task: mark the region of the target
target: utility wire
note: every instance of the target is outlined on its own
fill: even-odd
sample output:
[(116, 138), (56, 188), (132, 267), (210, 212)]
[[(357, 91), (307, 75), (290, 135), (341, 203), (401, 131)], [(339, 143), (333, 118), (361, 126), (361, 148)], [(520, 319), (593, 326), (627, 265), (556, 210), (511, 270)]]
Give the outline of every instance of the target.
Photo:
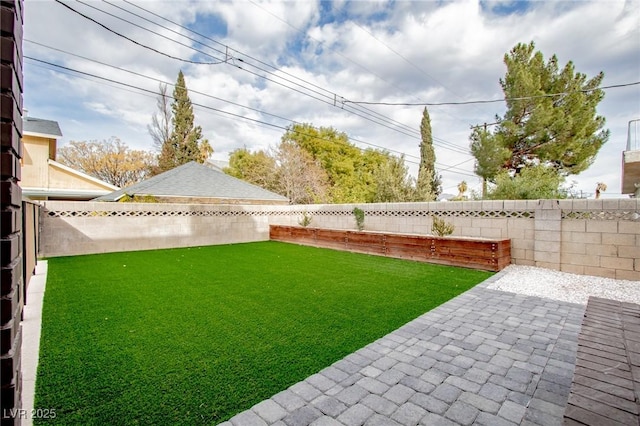
[[(30, 60), (57, 68), (102, 80), (136, 90), (157, 96), (159, 92), (147, 89), (137, 86), (101, 76), (67, 67), (26, 55), (23, 57)], [(192, 102), (192, 105), (201, 108), (229, 116), (249, 121), (266, 126), (287, 131), (291, 131), (301, 135), (331, 142), (332, 140), (319, 137), (295, 130), (291, 127), (287, 127), (240, 115), (209, 106), (198, 103)], [(349, 139), (366, 145), (382, 149), (387, 152), (400, 154), (404, 156), (403, 152), (387, 148), (358, 139), (349, 137)], [(466, 174), (475, 177), (465, 171), (455, 172), (458, 174)], [(406, 162), (414, 164), (419, 163), (405, 159)], [(294, 124), (301, 124), (294, 121), (290, 122)], [(356, 148), (363, 149), (356, 146)]]
[[(191, 29), (167, 18), (146, 9), (127, 0), (122, 1), (145, 12), (181, 28), (225, 48), (224, 52), (202, 43), (192, 38), (176, 32), (171, 29), (118, 6), (114, 6), (133, 15), (173, 32), (181, 36), (210, 48), (217, 52), (229, 55), (229, 51), (237, 53), (256, 62), (302, 82), (326, 93), (322, 93), (308, 88), (291, 80), (284, 78), (254, 64), (249, 63), (239, 57), (233, 58), (268, 74), (273, 75), (290, 83), (295, 84), (321, 96), (325, 97), (325, 99), (321, 99), (302, 92), (296, 89), (250, 71), (243, 67), (237, 67), (256, 76), (281, 85), (292, 90), (330, 105), (337, 106), (340, 104), (342, 109), (349, 112), (395, 131), (399, 131), (388, 126), (386, 123), (390, 123), (395, 126), (403, 127), (413, 134), (409, 135), (405, 132), (400, 132), (406, 135), (418, 139), (418, 134), (417, 130), (368, 108), (364, 108), (363, 113), (370, 116), (373, 114), (381, 118), (385, 123), (380, 123), (377, 119), (366, 118), (350, 109), (344, 109), (346, 105), (342, 102), (344, 98), (333, 92), (278, 68), (258, 59), (234, 49), (212, 38)], [(450, 149), (447, 144), (453, 147), (454, 151), (465, 154), (469, 154), (456, 145), (441, 139), (433, 138), (443, 142), (443, 148)], [(257, 4), (252, 2), (255, 5), (298, 31), (300, 30)], [(365, 68), (363, 69), (381, 78), (371, 71)], [(106, 4), (112, 4), (106, 0), (103, 0)], [(345, 57), (358, 66), (362, 66)]]
[[(100, 61), (96, 60), (80, 55), (75, 54), (67, 51), (49, 46), (26, 39), (24, 41), (78, 58), (105, 66), (137, 76), (151, 80), (161, 84), (174, 87), (174, 83), (164, 81), (135, 71), (129, 70)], [(243, 108), (265, 115), (280, 119), (286, 121), (293, 121), (287, 118), (238, 103), (209, 94), (195, 90), (189, 89), (190, 93), (201, 95), (206, 97), (224, 102), (236, 106)]]
[(542, 98), (565, 96), (576, 93), (586, 93), (598, 90), (602, 90), (640, 85), (640, 81), (634, 82), (613, 85), (603, 86), (590, 89), (584, 89), (572, 91), (548, 94), (510, 98), (506, 98), (487, 100), (464, 101), (460, 102), (421, 103), (372, 102), (366, 101), (353, 101), (345, 99), (344, 102), (349, 103), (371, 105), (402, 106), (429, 106), (460, 105), (483, 104), (507, 102), (525, 100), (530, 100)]
[(350, 21), (355, 25), (372, 38), (377, 41), (384, 46), (393, 53), (399, 57), (404, 61), (410, 65), (415, 69), (424, 75), (437, 83), (441, 86), (455, 95), (459, 98), (461, 97), (460, 95), (447, 87), (441, 82), (431, 75), (425, 71), (413, 62), (384, 42), (377, 37), (365, 28), (354, 21)]
[[(424, 74), (431, 78), (447, 90), (448, 90), (458, 97), (460, 96), (448, 88), (403, 56), (359, 25), (355, 21), (351, 21), (352, 23), (360, 28), (401, 58)], [(252, 0), (247, 0), (252, 4), (285, 24), (298, 32), (320, 44), (324, 44), (324, 43), (308, 34), (303, 30), (293, 25), (286, 20), (268, 10), (261, 5)], [(389, 82), (383, 78), (383, 77), (338, 51), (331, 49), (329, 50), (369, 73), (398, 90), (404, 92), (405, 90), (396, 85)], [(444, 110), (444, 113), (459, 121), (464, 121), (459, 118)], [(379, 112), (368, 109), (366, 110), (371, 111), (376, 114), (380, 114)], [(395, 122), (403, 126), (408, 127), (402, 123), (392, 120)], [(413, 128), (410, 128), (411, 131), (417, 131)], [(449, 143), (451, 145), (457, 147), (455, 144)], [(418, 97), (414, 96), (416, 99), (420, 99)]]
[(217, 65), (222, 63), (225, 61), (211, 62), (204, 62), (194, 61), (186, 59), (173, 56), (161, 51), (151, 47), (138, 42), (112, 29), (90, 17), (76, 10), (59, 0), (53, 0), (66, 8), (88, 20), (98, 25), (106, 30), (139, 46), (175, 60), (182, 61), (188, 63), (204, 65)]
[[(325, 98), (323, 99), (264, 76), (237, 65), (236, 67), (258, 77), (282, 86), (289, 89), (322, 102), (326, 104), (336, 106), (336, 101), (337, 95), (331, 93), (328, 95), (306, 87), (289, 79), (277, 75), (269, 71), (238, 58), (238, 61), (245, 63), (259, 70), (275, 76), (292, 84), (296, 85)], [(378, 113), (375, 113), (384, 118), (383, 120), (373, 117), (368, 112), (363, 115), (352, 110), (347, 110), (350, 112), (374, 123), (411, 137), (417, 137), (401, 129), (397, 129), (384, 122), (392, 120)], [(75, 0), (80, 3), (137, 27), (155, 34), (184, 46), (188, 47), (198, 52), (212, 57), (211, 55), (174, 40), (117, 16), (104, 11), (94, 6), (88, 5), (79, 0)], [(97, 23), (103, 27), (109, 29), (109, 28), (67, 6), (68, 8)], [(188, 62), (199, 64), (209, 64), (209, 63), (190, 61)], [(214, 63), (217, 64), (227, 62), (227, 59)], [(170, 30), (170, 29), (155, 23), (161, 27)], [(112, 31), (116, 34), (122, 36), (118, 32)], [(125, 11), (127, 10), (119, 7), (118, 8)], [(111, 4), (111, 3), (105, 1), (106, 3)], [(408, 130), (413, 132), (413, 129)]]
[[(123, 18), (80, 0), (75, 0), (79, 3), (89, 8), (93, 9), (106, 15), (127, 23), (133, 26), (148, 32), (184, 47), (219, 61), (214, 64), (220, 64), (226, 62), (227, 58), (223, 59), (220, 59), (210, 54), (197, 49), (187, 44), (180, 42), (162, 34), (142, 26), (136, 23)], [(121, 10), (125, 10), (118, 6), (103, 0), (106, 3)], [(161, 27), (177, 34), (180, 34), (172, 30), (169, 28)], [(191, 62), (200, 65), (209, 63), (195, 62)]]
[[(79, 12), (67, 5), (58, 0), (56, 1), (72, 11), (93, 22), (110, 31), (117, 35), (144, 47), (148, 49), (148, 46), (141, 45), (141, 44), (117, 32), (112, 30), (106, 26), (87, 16)], [(375, 118), (364, 116), (356, 112), (350, 111), (352, 113), (379, 125), (381, 125), (392, 130), (399, 132), (404, 135), (418, 139), (418, 137), (413, 134), (406, 133), (406, 131), (392, 127), (381, 121)], [(140, 26), (136, 24), (114, 15), (104, 11), (91, 5), (87, 5), (79, 0), (77, 1), (85, 5), (108, 15), (114, 17), (137, 27), (143, 29), (152, 33), (158, 35), (187, 47), (191, 48), (191, 47), (178, 42), (163, 35)], [(285, 87), (311, 97), (317, 100), (323, 101), (324, 103), (331, 104), (331, 101), (323, 100), (316, 97), (307, 93), (302, 92), (296, 89), (291, 87), (275, 81), (248, 70), (244, 70), (257, 76), (273, 82), (277, 84), (283, 85)], [(469, 153), (464, 151), (460, 148), (443, 140), (443, 142), (449, 144), (450, 146), (443, 144), (442, 148), (452, 150), (466, 155), (470, 155)], [(150, 48), (151, 50), (162, 54), (169, 57), (180, 60), (180, 59), (156, 50), (157, 49)], [(208, 63), (192, 61), (184, 60), (187, 62), (199, 64), (214, 64), (214, 63)], [(204, 52), (194, 49), (200, 53), (210, 56), (212, 56)], [(265, 72), (270, 72), (268, 71), (253, 65), (251, 65)], [(227, 57), (224, 61), (219, 61), (215, 63), (215, 64), (226, 62)], [(275, 114), (270, 114), (265, 112), (259, 111), (263, 113), (273, 116)], [(290, 80), (284, 79), (294, 84), (298, 84)], [(333, 103), (335, 107), (335, 93)], [(163, 28), (168, 29), (167, 27), (160, 26)], [(378, 114), (388, 120), (388, 118)], [(119, 7), (120, 10), (126, 10)], [(237, 68), (243, 69), (241, 66)], [(316, 93), (321, 94), (317, 90)], [(408, 129), (413, 132), (413, 129)], [(147, 10), (142, 8), (141, 8), (143, 10)], [(136, 16), (140, 15), (134, 14)], [(245, 62), (240, 59), (240, 61)], [(415, 158), (419, 158), (414, 156), (413, 156)], [(105, 3), (112, 4), (107, 2)], [(156, 25), (160, 24), (155, 23)], [(152, 21), (146, 20), (152, 22)]]

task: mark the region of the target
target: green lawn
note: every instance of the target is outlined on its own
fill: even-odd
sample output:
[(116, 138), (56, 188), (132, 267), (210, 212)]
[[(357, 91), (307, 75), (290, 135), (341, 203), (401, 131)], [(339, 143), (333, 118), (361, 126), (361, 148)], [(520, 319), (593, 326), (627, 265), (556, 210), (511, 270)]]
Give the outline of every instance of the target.
[(333, 363), (489, 277), (492, 273), (273, 242), (54, 258), (50, 259), (44, 304), (40, 360), (36, 385), (36, 408), (56, 409), (57, 419), (46, 424), (213, 424), (223, 421)]

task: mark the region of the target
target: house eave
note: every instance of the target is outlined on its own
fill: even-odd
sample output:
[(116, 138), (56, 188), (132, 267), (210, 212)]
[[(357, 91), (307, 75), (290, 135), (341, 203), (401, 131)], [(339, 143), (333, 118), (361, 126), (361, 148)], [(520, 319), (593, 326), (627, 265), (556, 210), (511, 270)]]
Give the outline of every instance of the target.
[(49, 197), (76, 199), (90, 199), (108, 194), (111, 191), (105, 190), (80, 190), (66, 189), (48, 188), (26, 187), (22, 187), (22, 195), (26, 197), (48, 198)]

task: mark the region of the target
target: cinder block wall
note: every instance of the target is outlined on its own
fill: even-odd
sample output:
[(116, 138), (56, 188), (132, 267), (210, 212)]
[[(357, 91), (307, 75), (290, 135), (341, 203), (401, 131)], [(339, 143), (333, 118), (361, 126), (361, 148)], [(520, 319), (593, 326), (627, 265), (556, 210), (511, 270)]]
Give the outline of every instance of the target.
[(561, 211), (561, 225), (560, 270), (581, 274), (609, 277), (619, 279), (640, 280), (640, 199), (606, 199), (602, 200), (561, 200), (559, 204)]
[(45, 202), (42, 217), (41, 256), (53, 256), (232, 243), (268, 240), (269, 224), (298, 225), (305, 213), (313, 219), (310, 226), (322, 228), (355, 229), (354, 207), (365, 210), (365, 230), (405, 233), (431, 234), (432, 217), (441, 217), (455, 226), (454, 236), (512, 239), (512, 263), (537, 266), (570, 272), (622, 279), (640, 280), (640, 199), (622, 199), (617, 200), (559, 200), (497, 201), (323, 205), (268, 206), (151, 204), (64, 202)]

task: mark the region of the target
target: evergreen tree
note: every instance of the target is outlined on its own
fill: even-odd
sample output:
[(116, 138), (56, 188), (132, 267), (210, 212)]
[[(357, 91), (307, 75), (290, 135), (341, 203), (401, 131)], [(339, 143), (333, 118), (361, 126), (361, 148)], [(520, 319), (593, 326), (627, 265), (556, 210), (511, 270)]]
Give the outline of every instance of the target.
[(193, 107), (187, 90), (182, 71), (180, 71), (177, 78), (173, 93), (173, 101), (171, 105), (172, 119), (171, 117), (172, 129), (169, 139), (162, 144), (161, 151), (158, 158), (158, 168), (157, 173), (163, 172), (192, 161), (196, 161), (202, 163), (208, 158), (213, 151), (207, 140), (202, 138), (202, 127), (194, 125), (194, 120)]
[(420, 145), (420, 154), (421, 158), (416, 185), (416, 198), (420, 201), (431, 201), (437, 198), (441, 191), (441, 178), (436, 174), (435, 167), (435, 152), (433, 146), (432, 132), (429, 113), (426, 107), (424, 109), (420, 127), (422, 141)]
[(375, 193), (372, 201), (377, 203), (388, 202), (402, 202), (413, 201), (414, 197), (413, 179), (408, 175), (408, 169), (404, 163), (404, 157), (396, 157), (388, 154), (386, 162), (380, 165), (375, 174), (377, 184)]
[(476, 159), (476, 173), (493, 182), (502, 169), (509, 171), (512, 176), (519, 174), (523, 169), (540, 165), (552, 170), (561, 177), (582, 172), (592, 164), (599, 150), (609, 137), (609, 131), (603, 129), (605, 122), (604, 117), (596, 115), (596, 107), (603, 98), (604, 92), (598, 88), (604, 76), (602, 72), (589, 80), (585, 74), (575, 72), (573, 63), (569, 62), (560, 70), (555, 54), (545, 63), (542, 53), (534, 51), (535, 47), (532, 41), (528, 44), (518, 44), (505, 56), (504, 60), (507, 70), (505, 77), (500, 81), (507, 103), (507, 110), (503, 118), (497, 117), (498, 124), (492, 132), (477, 127), (471, 135), (471, 149)]

